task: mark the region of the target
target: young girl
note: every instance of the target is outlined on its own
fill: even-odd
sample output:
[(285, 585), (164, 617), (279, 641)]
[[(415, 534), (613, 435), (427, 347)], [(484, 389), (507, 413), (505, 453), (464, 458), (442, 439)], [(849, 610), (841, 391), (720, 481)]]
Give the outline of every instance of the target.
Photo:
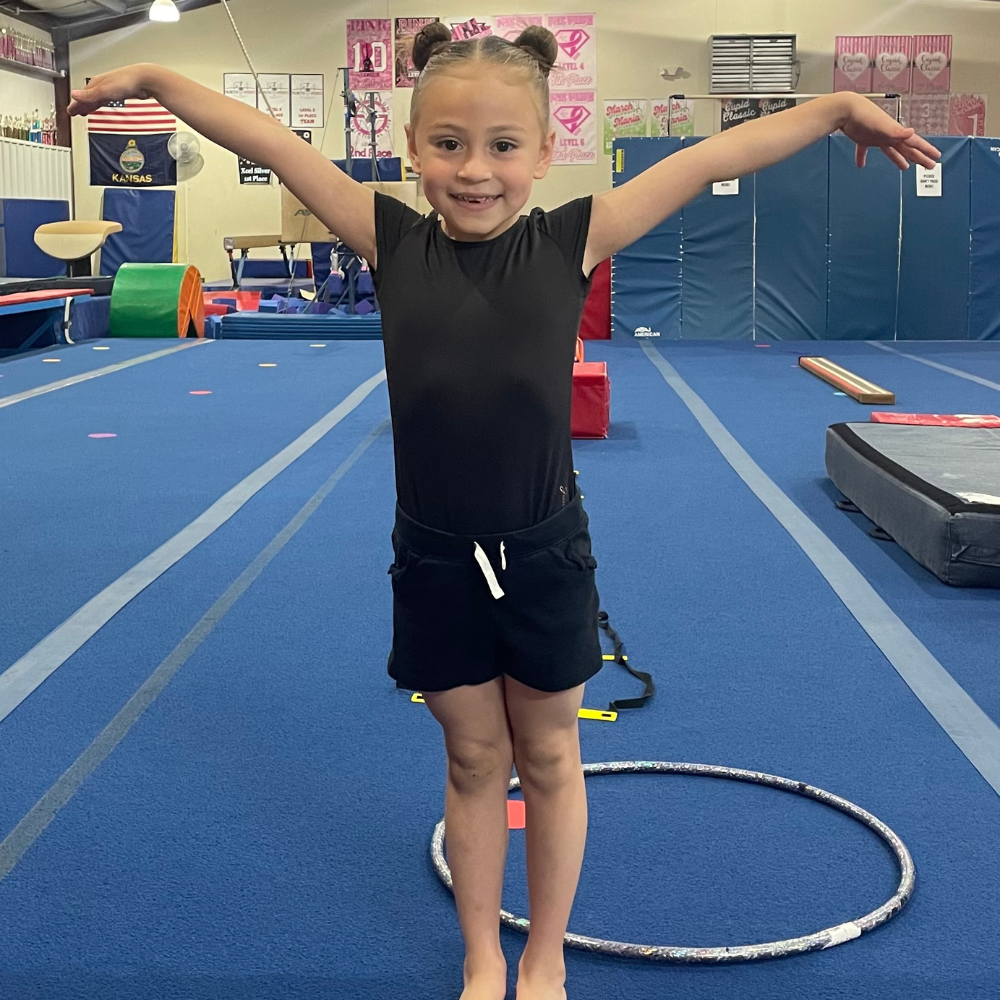
[(840, 128), (858, 144), (858, 166), (864, 166), (866, 147), (879, 146), (898, 166), (933, 165), (938, 151), (860, 96), (838, 93), (723, 133), (668, 157), (622, 187), (523, 216), (533, 183), (548, 172), (556, 139), (550, 123), (547, 78), (557, 56), (555, 40), (547, 30), (531, 26), (513, 43), (494, 37), (452, 43), (447, 27), (431, 23), (414, 42), (413, 61), (420, 70), (406, 132), (409, 155), (434, 213), (426, 217), (356, 182), (275, 120), (156, 65), (136, 65), (104, 74), (73, 95), (70, 113), (87, 114), (114, 99), (151, 96), (204, 135), (254, 162), (266, 165), (335, 233), (369, 261), (379, 294), (394, 437), (397, 507), (393, 544), (394, 631), (388, 671), (400, 688), (421, 691), (443, 729), (447, 755), (446, 809), (447, 849), (466, 952), (462, 1000), (503, 1000), (507, 970), (499, 938), (499, 915), (507, 844), (507, 785), (515, 764), (526, 799), (530, 934), (518, 967), (517, 1000), (566, 1000), (563, 943), (585, 850), (587, 807), (577, 723), (585, 682), (602, 667), (588, 520), (575, 487), (570, 438), (571, 377), (576, 333), (591, 272), (599, 262), (644, 235), (713, 182), (757, 172)]

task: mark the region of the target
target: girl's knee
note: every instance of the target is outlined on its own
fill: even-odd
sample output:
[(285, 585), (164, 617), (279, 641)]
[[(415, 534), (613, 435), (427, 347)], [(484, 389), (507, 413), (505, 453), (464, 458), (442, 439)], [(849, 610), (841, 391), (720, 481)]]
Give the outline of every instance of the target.
[(449, 780), (459, 791), (472, 791), (494, 782), (509, 782), (513, 766), (513, 750), (507, 733), (493, 740), (456, 740), (446, 741)]
[(542, 739), (517, 741), (514, 748), (514, 757), (518, 775), (523, 785), (551, 789), (561, 787), (569, 781), (577, 779), (582, 773), (581, 753), (577, 733), (569, 733), (558, 736), (553, 733)]

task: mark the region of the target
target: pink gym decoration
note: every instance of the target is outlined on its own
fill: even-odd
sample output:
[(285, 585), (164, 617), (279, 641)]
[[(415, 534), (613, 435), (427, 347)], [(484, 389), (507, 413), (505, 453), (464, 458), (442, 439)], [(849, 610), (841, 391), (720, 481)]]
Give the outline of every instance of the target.
[(860, 93), (872, 93), (872, 62), (874, 54), (874, 36), (837, 36), (835, 47), (834, 91), (852, 91)]
[(913, 38), (914, 50), (912, 81), (912, 92), (919, 94), (949, 93), (951, 88), (952, 35), (918, 35)]

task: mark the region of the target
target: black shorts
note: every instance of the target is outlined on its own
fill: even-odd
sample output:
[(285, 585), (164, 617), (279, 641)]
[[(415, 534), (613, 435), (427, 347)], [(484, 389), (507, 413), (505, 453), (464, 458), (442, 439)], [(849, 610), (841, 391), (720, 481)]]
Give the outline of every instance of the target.
[(464, 685), (478, 685), (505, 674), (539, 691), (556, 692), (575, 688), (595, 675), (603, 664), (598, 628), (598, 598), (587, 516), (579, 496), (549, 519), (529, 528), (497, 535), (463, 536), (436, 530), (414, 521), (397, 506), (393, 542), (395, 560), (389, 570), (393, 589), (393, 643), (387, 670), (400, 689), (437, 692)]

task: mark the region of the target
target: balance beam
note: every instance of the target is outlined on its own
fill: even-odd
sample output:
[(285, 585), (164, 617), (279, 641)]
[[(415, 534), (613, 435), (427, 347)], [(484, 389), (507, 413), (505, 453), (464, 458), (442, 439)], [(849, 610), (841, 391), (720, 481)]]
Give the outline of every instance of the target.
[(799, 357), (799, 365), (805, 369), (861, 403), (895, 404), (896, 400), (895, 394), (866, 380), (822, 357)]

